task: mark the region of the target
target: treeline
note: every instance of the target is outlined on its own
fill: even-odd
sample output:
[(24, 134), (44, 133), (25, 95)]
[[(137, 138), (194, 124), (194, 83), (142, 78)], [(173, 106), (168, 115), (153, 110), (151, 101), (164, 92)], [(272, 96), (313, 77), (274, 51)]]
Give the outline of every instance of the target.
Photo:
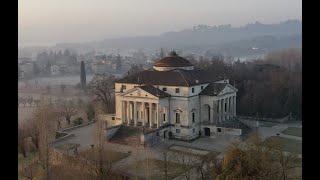
[(237, 94), (237, 114), (241, 115), (250, 116), (274, 118), (281, 118), (291, 113), (292, 117), (302, 120), (302, 54), (301, 49), (282, 49), (269, 53), (265, 58), (247, 61), (246, 62), (234, 61), (232, 59), (221, 56), (215, 56), (210, 60), (203, 58), (199, 61), (194, 61), (196, 68), (208, 70), (218, 76), (229, 78), (231, 84), (239, 90)]
[(75, 54), (69, 53), (71, 52), (67, 49), (63, 51), (65, 52), (60, 51), (56, 52), (49, 51), (51, 52), (44, 51), (38, 54), (37, 55), (37, 62), (40, 67), (39, 67), (43, 73), (49, 73), (50, 71), (50, 67), (53, 65), (61, 64), (70, 65), (76, 65), (77, 63), (77, 55)]

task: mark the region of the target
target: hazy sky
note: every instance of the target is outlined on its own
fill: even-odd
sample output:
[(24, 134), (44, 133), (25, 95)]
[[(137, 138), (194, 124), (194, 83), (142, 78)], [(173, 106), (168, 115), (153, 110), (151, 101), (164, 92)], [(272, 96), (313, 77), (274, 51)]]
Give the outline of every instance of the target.
[(239, 26), (258, 21), (265, 24), (276, 23), (290, 19), (302, 19), (302, 0), (18, 0), (18, 15), (19, 21), (18, 23), (19, 45), (44, 45), (53, 44), (59, 42), (77, 42), (101, 40), (107, 38), (147, 35), (157, 35), (164, 32), (180, 30), (201, 24), (213, 25), (230, 24), (233, 26)]

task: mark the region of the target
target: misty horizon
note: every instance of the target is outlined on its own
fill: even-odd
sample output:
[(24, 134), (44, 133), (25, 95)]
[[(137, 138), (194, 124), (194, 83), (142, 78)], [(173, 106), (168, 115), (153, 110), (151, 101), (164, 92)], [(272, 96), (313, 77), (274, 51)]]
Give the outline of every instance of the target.
[(94, 39), (75, 41), (60, 41), (45, 43), (23, 43), (19, 42), (18, 45), (20, 47), (31, 47), (44, 46), (42, 47), (50, 46), (54, 46), (61, 43), (87, 43), (91, 42), (115, 39), (130, 38), (156, 36), (160, 36), (166, 33), (173, 32), (180, 32), (180, 31), (192, 29), (194, 27), (202, 25), (206, 25), (210, 27), (217, 27), (221, 26), (230, 25), (232, 29), (233, 28), (239, 28), (246, 27), (247, 25), (259, 23), (259, 24), (268, 25), (273, 25), (278, 24), (289, 21), (297, 21), (302, 22), (302, 20), (300, 19), (288, 19), (286, 20), (273, 23), (265, 23), (258, 21), (253, 22), (249, 22), (245, 24), (237, 26), (234, 26), (230, 24), (225, 24), (213, 25), (203, 24), (193, 25), (195, 26), (184, 28), (186, 29), (168, 30), (157, 34), (153, 34), (135, 35), (130, 36), (126, 35), (121, 35), (110, 37), (104, 38)]
[(291, 19), (297, 19), (301, 21), (302, 17), (302, 0), (261, 1), (245, 0), (240, 2), (212, 1), (207, 0), (197, 1), (184, 1), (178, 0), (172, 1), (166, 0), (158, 1), (160, 0), (148, 1), (144, 0), (128, 1), (118, 1), (110, 0), (93, 2), (81, 0), (58, 1), (20, 0), (18, 10), (18, 37), (19, 46), (42, 45), (48, 46), (63, 42), (82, 42), (99, 41), (105, 39), (144, 36), (155, 36), (170, 31), (177, 31), (191, 28), (194, 26), (203, 24), (210, 26), (216, 26), (229, 24), (233, 27), (243, 26), (249, 23), (253, 23), (257, 21), (263, 24), (272, 24), (281, 22)]

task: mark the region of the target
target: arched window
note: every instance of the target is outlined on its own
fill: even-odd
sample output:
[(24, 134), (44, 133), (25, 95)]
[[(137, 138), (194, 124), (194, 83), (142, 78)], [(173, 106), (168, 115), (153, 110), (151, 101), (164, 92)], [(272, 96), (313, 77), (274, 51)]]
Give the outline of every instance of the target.
[(180, 113), (183, 112), (179, 109), (178, 109), (174, 110), (174, 111), (176, 115), (176, 123), (180, 123)]
[(194, 124), (195, 120), (195, 115), (196, 109), (194, 107), (191, 111), (192, 115), (192, 121)]

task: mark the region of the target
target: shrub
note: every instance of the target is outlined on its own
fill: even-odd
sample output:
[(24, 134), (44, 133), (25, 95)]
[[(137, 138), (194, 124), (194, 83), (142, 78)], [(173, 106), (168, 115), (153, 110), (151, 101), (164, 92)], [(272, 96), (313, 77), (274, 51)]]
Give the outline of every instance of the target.
[(67, 135), (67, 133), (57, 132), (56, 133), (55, 139), (58, 139), (62, 137)]
[(80, 117), (79, 117), (73, 121), (73, 125), (75, 126), (83, 124), (83, 119)]

